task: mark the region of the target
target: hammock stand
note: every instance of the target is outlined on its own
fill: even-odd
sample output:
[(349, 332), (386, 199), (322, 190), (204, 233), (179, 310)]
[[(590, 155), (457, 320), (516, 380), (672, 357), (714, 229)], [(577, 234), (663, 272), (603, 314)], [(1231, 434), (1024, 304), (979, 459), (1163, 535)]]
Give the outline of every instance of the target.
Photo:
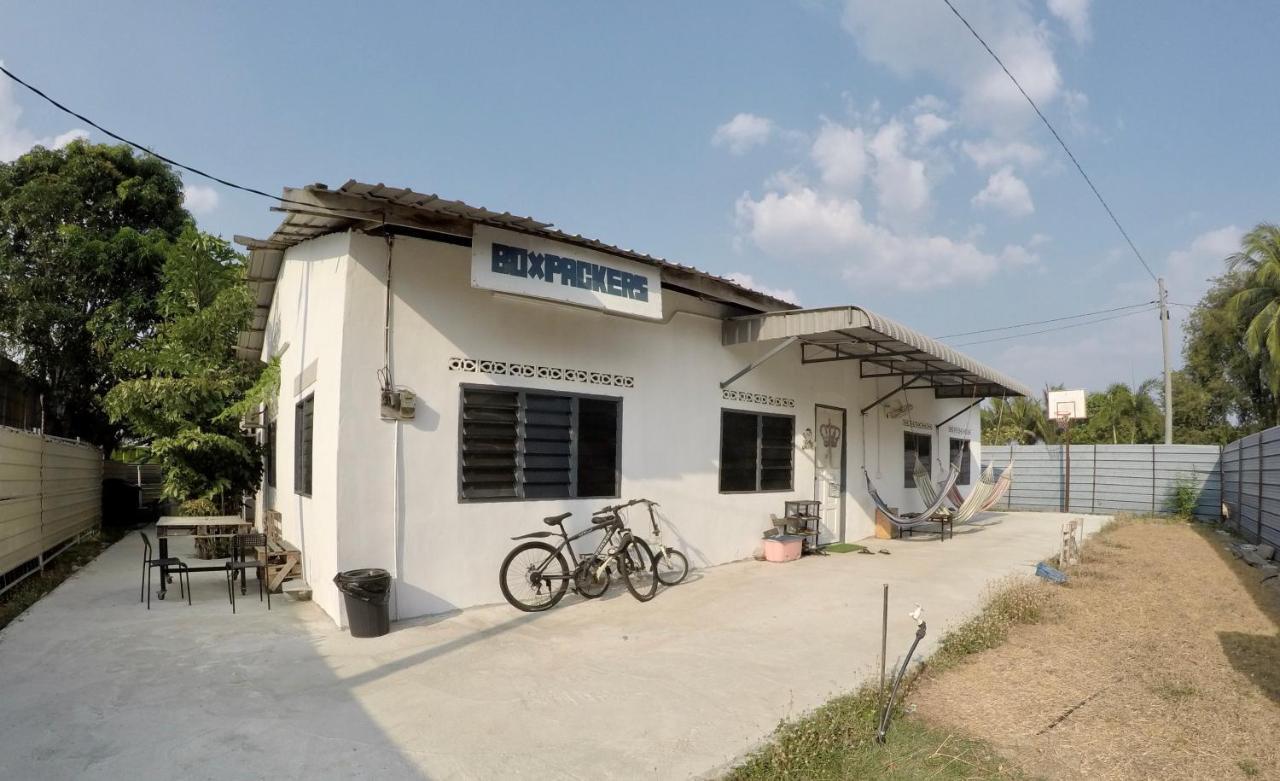
[[(863, 469), (869, 495), (877, 509), (890, 523), (900, 531), (910, 532), (917, 527), (934, 522), (933, 516), (941, 509), (946, 500), (945, 494), (954, 486), (959, 474), (958, 464), (952, 464), (948, 476), (936, 498), (926, 509), (917, 514), (899, 516), (892, 510), (877, 492), (867, 470)], [(945, 526), (942, 535), (945, 540)]]

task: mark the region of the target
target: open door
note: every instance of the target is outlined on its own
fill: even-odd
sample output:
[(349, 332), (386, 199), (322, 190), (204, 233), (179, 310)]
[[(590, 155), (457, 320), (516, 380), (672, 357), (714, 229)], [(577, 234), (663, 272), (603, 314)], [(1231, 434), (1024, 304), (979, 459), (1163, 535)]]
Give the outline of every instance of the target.
[(822, 405), (815, 405), (815, 500), (820, 501), (821, 513), (819, 545), (843, 541), (845, 521), (845, 489), (846, 413), (844, 409)]

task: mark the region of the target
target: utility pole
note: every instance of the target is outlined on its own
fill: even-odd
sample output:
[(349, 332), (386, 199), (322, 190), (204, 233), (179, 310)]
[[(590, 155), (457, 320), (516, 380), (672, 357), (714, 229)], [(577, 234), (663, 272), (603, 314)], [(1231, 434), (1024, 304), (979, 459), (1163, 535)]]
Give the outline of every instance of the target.
[(1169, 346), (1169, 313), (1167, 297), (1167, 292), (1163, 278), (1158, 278), (1159, 311), (1161, 322), (1163, 353), (1164, 408), (1164, 441), (1166, 445), (1173, 444), (1173, 401)]

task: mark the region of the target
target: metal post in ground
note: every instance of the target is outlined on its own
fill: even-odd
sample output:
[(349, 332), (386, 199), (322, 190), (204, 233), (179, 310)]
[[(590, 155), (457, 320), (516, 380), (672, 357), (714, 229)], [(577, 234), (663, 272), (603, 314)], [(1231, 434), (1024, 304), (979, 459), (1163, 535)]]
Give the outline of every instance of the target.
[(880, 671), (879, 702), (883, 707), (886, 669), (887, 639), (888, 600), (889, 590), (889, 586), (886, 582), (883, 586), (882, 638), (882, 647)]

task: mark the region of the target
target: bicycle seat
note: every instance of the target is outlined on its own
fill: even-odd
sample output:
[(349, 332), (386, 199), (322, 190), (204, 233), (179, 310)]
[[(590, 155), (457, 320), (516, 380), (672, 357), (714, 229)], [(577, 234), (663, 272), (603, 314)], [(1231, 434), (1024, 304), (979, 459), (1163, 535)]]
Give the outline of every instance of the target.
[(602, 526), (613, 523), (620, 523), (620, 520), (611, 515), (604, 515), (596, 514), (591, 519), (591, 524), (598, 526)]
[(557, 525), (567, 518), (571, 516), (572, 512), (566, 512), (559, 515), (546, 517), (543, 519), (545, 524), (549, 526), (553, 526)]

